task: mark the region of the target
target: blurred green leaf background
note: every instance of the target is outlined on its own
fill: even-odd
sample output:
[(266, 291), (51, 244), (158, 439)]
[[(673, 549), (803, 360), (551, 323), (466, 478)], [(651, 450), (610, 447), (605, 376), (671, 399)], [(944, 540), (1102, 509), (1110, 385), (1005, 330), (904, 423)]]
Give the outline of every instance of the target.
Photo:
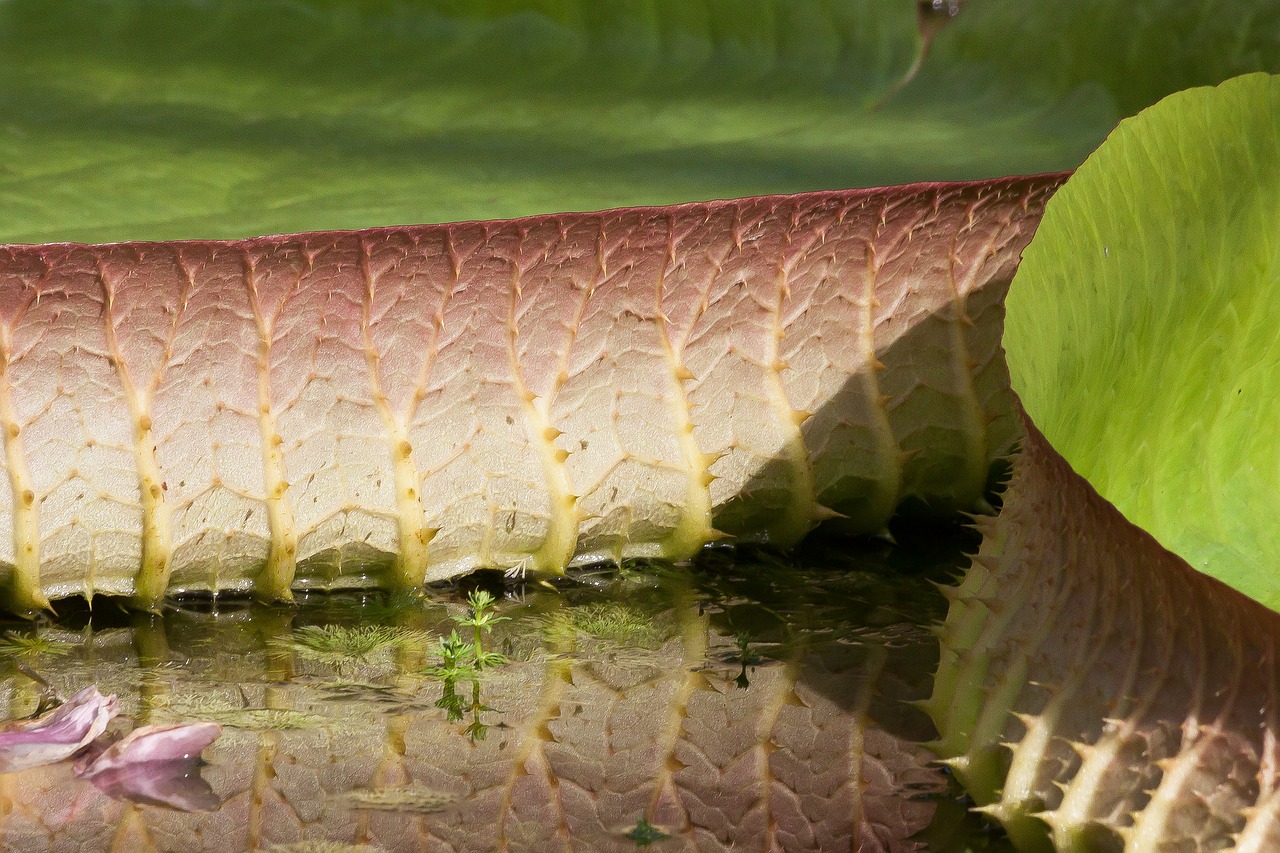
[(939, 33), (914, 80), (897, 88), (922, 50), (917, 0), (0, 0), (0, 241), (21, 242), (229, 237), (319, 229), (459, 220), (928, 180), (963, 179), (1073, 168), (1102, 140), (1118, 119), (1176, 89), (1280, 65), (1280, 0), (1072, 0), (973, 0)]

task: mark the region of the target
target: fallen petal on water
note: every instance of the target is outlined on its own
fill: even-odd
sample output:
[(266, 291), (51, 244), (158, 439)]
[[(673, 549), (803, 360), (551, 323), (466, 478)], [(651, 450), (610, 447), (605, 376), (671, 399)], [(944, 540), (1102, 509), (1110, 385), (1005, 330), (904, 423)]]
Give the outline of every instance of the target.
[(86, 761), (78, 762), (75, 771), (77, 776), (88, 779), (109, 771), (116, 771), (132, 767), (145, 769), (148, 765), (187, 761), (195, 763), (199, 761), (201, 753), (220, 736), (222, 729), (220, 724), (209, 722), (198, 722), (156, 726), (143, 726), (136, 729), (95, 756)]
[(82, 690), (57, 708), (34, 720), (5, 723), (0, 729), (0, 773), (7, 773), (58, 762), (74, 755), (104, 732), (108, 724), (118, 711), (115, 695), (103, 696), (93, 685)]
[(199, 811), (208, 812), (216, 810), (221, 804), (221, 799), (201, 775), (201, 765), (197, 759), (150, 762), (145, 764), (114, 767), (97, 772), (88, 781), (109, 797), (187, 812)]
[(79, 758), (74, 767), (75, 775), (90, 782), (109, 797), (184, 811), (214, 811), (222, 801), (200, 774), (202, 751), (221, 735), (221, 726), (215, 723), (201, 722), (159, 726), (143, 726), (104, 748), (88, 751)]

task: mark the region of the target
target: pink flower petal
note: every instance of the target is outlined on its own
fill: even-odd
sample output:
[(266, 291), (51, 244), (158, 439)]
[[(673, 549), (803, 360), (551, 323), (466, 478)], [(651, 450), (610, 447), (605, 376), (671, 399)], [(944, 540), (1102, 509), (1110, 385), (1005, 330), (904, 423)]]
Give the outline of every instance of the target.
[(100, 755), (74, 770), (80, 778), (91, 779), (98, 774), (131, 766), (180, 761), (197, 762), (202, 751), (221, 735), (221, 725), (209, 722), (199, 722), (157, 726), (143, 726), (136, 729), (117, 742), (107, 747)]
[(142, 726), (110, 745), (100, 743), (80, 755), (73, 768), (76, 776), (87, 780), (111, 797), (186, 811), (212, 811), (220, 805), (220, 799), (200, 774), (200, 753), (221, 735), (221, 725), (202, 722), (160, 726)]
[(116, 697), (112, 695), (104, 697), (94, 685), (82, 690), (58, 708), (34, 720), (7, 723), (0, 727), (0, 773), (14, 772), (63, 760), (73, 755), (104, 732), (109, 722), (118, 712)]

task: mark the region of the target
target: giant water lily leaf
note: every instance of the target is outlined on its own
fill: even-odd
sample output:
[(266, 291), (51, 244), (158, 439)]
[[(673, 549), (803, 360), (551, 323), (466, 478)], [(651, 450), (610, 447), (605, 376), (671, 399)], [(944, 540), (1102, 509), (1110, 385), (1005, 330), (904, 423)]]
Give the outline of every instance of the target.
[(1193, 4), (1180, 0), (1149, 0), (1139, 3), (1120, 0), (974, 0), (939, 39), (934, 51), (936, 62), (925, 68), (925, 78), (966, 69), (969, 82), (989, 77), (1018, 81), (1028, 91), (1052, 92), (1076, 98), (1107, 98), (1121, 115), (1129, 115), (1180, 89), (1213, 83), (1254, 70), (1276, 69), (1278, 42), (1273, 22), (1280, 9), (1278, 0), (1211, 0)]
[(1276, 453), (1280, 435), (1280, 330), (1275, 311), (1280, 265), (1280, 79), (1254, 74), (1211, 89), (1182, 92), (1119, 128), (1049, 207), (1042, 230), (1023, 261), (1010, 301), (1006, 343), (1014, 384), (1028, 412), (1056, 449), (1127, 517), (1188, 561), (1272, 607), (1280, 606), (1280, 527), (1274, 523), (1280, 484)]
[(1274, 606), (1275, 376), (1278, 191), (1280, 187), (1280, 78), (1252, 74), (1219, 86), (1178, 93), (1123, 124), (1052, 200), (1011, 290), (1006, 338), (1011, 373), (1031, 419), (1000, 516), (980, 521), (984, 544), (954, 598), (941, 634), (943, 655), (930, 707), (942, 736), (937, 745), (987, 812), (1002, 821), (1022, 849), (1155, 851), (1168, 849), (1266, 851), (1280, 843), (1277, 693), (1280, 677), (1280, 615), (1197, 569), (1219, 576)]
[(1021, 850), (1069, 853), (1236, 850), (1240, 853), (1263, 853), (1280, 846), (1280, 779), (1276, 733), (1280, 730), (1280, 616), (1192, 567), (1129, 522), (1066, 463), (1029, 422), (1000, 516), (979, 521), (984, 543), (962, 583), (948, 593), (953, 601), (941, 633), (941, 662), (929, 707), (942, 736), (935, 745), (986, 813), (1002, 823)]
[(902, 502), (940, 514), (982, 507), (991, 465), (1010, 451), (1016, 430), (999, 342), (1001, 300), (1046, 200), (1064, 176), (1051, 175), (467, 223), (224, 241), (0, 247), (0, 410), (12, 488), (0, 491), (0, 515), (16, 534), (0, 543), (0, 560), (9, 564), (7, 607), (27, 611), (71, 595), (132, 595), (138, 605), (156, 609), (167, 594), (242, 591), (279, 601), (302, 589), (420, 585), (487, 568), (555, 575), (574, 565), (638, 558), (686, 559), (718, 538), (789, 546), (824, 521), (855, 533), (879, 533)]
[[(938, 35), (918, 78), (880, 103), (900, 83), (920, 51), (916, 0), (695, 0), (512, 0), (505, 2), (422, 0), (260, 2), (256, 0), (11, 0), (0, 5), (0, 240), (29, 241), (213, 237), (513, 216), (543, 212), (1061, 170), (1077, 165), (1121, 115), (1187, 81), (1210, 82), (1242, 69), (1273, 67), (1278, 53), (1259, 50), (1270, 19), (1253, 0), (1219, 0), (1198, 6), (1198, 13), (1231, 37), (1172, 52), (1168, 46), (1202, 38), (1183, 16), (1166, 9), (1131, 27), (1137, 3), (1101, 0), (1074, 17), (1058, 2), (1006, 4), (975, 0)], [(1057, 77), (1025, 67), (1052, 50)], [(1096, 53), (1125, 59), (1100, 63)]]

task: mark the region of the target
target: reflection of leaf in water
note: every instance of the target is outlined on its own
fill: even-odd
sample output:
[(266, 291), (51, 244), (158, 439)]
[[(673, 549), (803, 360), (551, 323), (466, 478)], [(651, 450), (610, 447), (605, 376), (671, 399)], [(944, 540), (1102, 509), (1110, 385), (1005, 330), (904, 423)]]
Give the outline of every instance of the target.
[(421, 592), (413, 590), (403, 590), (367, 598), (362, 598), (360, 602), (361, 616), (369, 622), (378, 623), (394, 621), (397, 616), (416, 611), (420, 611), (424, 608), (425, 600)]
[(428, 814), (440, 812), (459, 800), (457, 795), (414, 784), (399, 786), (358, 789), (349, 792), (341, 798), (352, 808), (418, 814)]

